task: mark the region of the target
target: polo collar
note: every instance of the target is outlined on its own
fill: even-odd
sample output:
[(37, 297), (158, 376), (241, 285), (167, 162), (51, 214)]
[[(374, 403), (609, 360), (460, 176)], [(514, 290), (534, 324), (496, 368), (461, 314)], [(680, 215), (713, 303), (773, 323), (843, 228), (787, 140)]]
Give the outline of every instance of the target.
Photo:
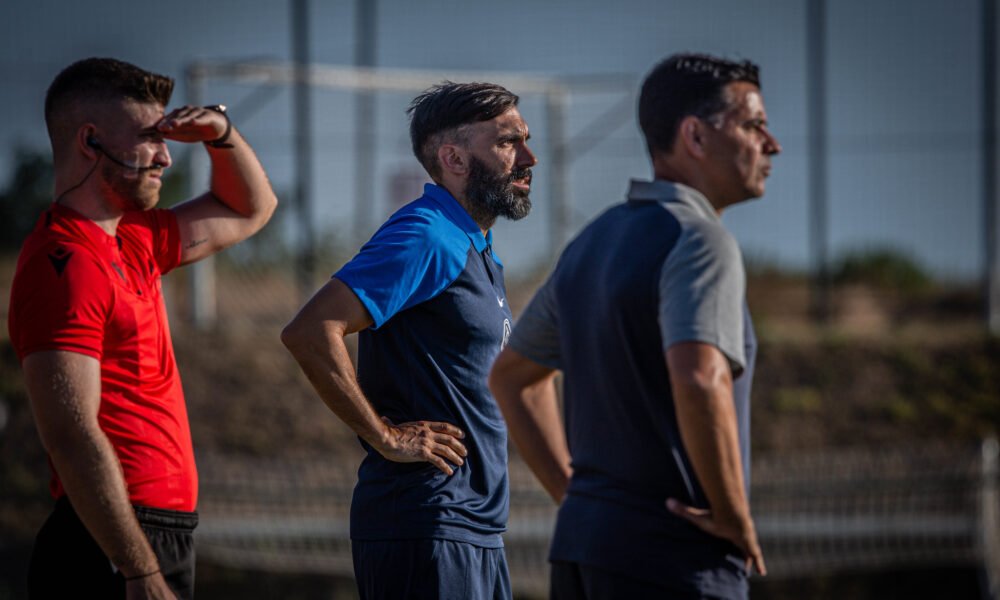
[(649, 201), (666, 202), (676, 202), (687, 206), (695, 210), (702, 217), (716, 221), (721, 219), (706, 197), (699, 191), (689, 186), (682, 184), (665, 180), (644, 181), (632, 179), (627, 199), (631, 202)]
[(52, 202), (46, 217), (48, 223), (55, 224), (64, 230), (71, 231), (76, 235), (86, 240), (95, 247), (112, 252), (120, 246), (120, 238), (110, 235), (92, 220), (72, 208)]
[(424, 195), (432, 199), (443, 209), (444, 213), (450, 221), (464, 231), (472, 242), (477, 252), (481, 253), (487, 248), (492, 246), (492, 230), (488, 230), (486, 235), (484, 236), (479, 226), (468, 213), (446, 188), (432, 183), (425, 183), (424, 188)]

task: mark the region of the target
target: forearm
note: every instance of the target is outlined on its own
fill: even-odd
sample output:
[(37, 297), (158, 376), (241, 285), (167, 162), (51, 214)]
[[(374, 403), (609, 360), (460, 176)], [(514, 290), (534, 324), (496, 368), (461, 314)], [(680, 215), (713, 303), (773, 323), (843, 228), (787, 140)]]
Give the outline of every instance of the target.
[(42, 442), (76, 512), (97, 543), (113, 563), (128, 577), (147, 574), (156, 571), (158, 562), (152, 551), (131, 507), (126, 486), (118, 457), (106, 435), (100, 428), (98, 417), (100, 405), (100, 363), (92, 357), (65, 351), (31, 353), (23, 362), (25, 380), (37, 429)]
[(260, 229), (270, 218), (277, 204), (277, 200), (264, 170), (253, 150), (237, 130), (233, 127), (228, 142), (233, 148), (216, 148), (206, 146), (212, 165), (210, 191), (217, 200), (241, 216), (251, 220), (254, 232)]
[(570, 465), (571, 461), (558, 404), (554, 383), (556, 371), (532, 360), (509, 347), (500, 353), (491, 370), (488, 383), (508, 426), (509, 434), (525, 461), (546, 490), (558, 504), (565, 495), (572, 472)]
[(504, 399), (500, 404), (511, 436), (523, 459), (555, 502), (560, 504), (565, 496), (572, 472), (570, 458), (555, 391), (553, 376), (536, 385), (520, 390), (501, 390)]
[(156, 572), (159, 568), (158, 561), (141, 529), (129, 500), (128, 493), (119, 461), (109, 441), (102, 431), (94, 429), (64, 432), (58, 443), (48, 444), (49, 454), (74, 510), (102, 550), (125, 577), (135, 577)]
[(314, 332), (293, 332), (288, 329), (282, 334), (282, 340), (300, 366), (319, 396), (332, 412), (360, 437), (374, 447), (379, 448), (385, 444), (387, 428), (360, 388), (342, 333), (326, 323), (314, 324)]
[(675, 386), (674, 401), (683, 443), (701, 486), (717, 519), (721, 522), (744, 523), (750, 519), (750, 511), (746, 496), (736, 421), (731, 392), (731, 387), (720, 383), (714, 386), (680, 385)]

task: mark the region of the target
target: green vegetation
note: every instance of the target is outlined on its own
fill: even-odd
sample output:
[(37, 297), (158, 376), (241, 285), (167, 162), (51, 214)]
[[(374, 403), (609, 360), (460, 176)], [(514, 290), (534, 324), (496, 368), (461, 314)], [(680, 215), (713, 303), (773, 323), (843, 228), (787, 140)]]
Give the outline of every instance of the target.
[(52, 202), (53, 181), (52, 166), (48, 153), (42, 153), (22, 148), (15, 150), (15, 161), (8, 185), (0, 194), (0, 251), (16, 252), (46, 206)]
[(917, 293), (925, 291), (931, 286), (931, 279), (916, 261), (899, 251), (888, 248), (877, 249), (850, 253), (843, 257), (832, 270), (832, 278), (835, 284), (864, 284), (880, 289), (890, 289), (905, 293)]

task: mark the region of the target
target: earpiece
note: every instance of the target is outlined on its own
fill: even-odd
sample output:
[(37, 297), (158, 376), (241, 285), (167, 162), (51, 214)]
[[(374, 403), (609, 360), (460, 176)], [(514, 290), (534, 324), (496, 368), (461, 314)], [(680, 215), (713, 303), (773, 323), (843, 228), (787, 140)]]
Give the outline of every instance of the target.
[(92, 137), (87, 137), (86, 142), (87, 145), (96, 149), (100, 149), (100, 144)]

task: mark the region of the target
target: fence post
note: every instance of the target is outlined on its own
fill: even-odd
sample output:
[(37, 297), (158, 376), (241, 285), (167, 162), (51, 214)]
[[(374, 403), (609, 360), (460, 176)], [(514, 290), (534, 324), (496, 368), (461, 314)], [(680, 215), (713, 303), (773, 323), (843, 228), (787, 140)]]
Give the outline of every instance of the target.
[[(190, 317), (193, 324), (198, 330), (206, 330), (215, 325), (217, 312), (215, 257), (210, 256), (191, 265), (189, 271), (191, 312)], [(187, 153), (189, 197), (193, 198), (204, 192), (208, 187), (210, 180), (210, 171), (206, 155), (199, 144), (192, 144)], [(203, 105), (203, 94), (204, 78), (196, 67), (188, 67), (186, 78), (188, 102), (193, 106)]]
[(980, 547), (987, 589), (983, 590), (985, 597), (995, 599), (1000, 598), (1000, 490), (998, 490), (998, 475), (1000, 475), (1000, 445), (996, 437), (989, 437), (982, 442), (981, 449), (982, 461), (979, 515), (980, 527)]

